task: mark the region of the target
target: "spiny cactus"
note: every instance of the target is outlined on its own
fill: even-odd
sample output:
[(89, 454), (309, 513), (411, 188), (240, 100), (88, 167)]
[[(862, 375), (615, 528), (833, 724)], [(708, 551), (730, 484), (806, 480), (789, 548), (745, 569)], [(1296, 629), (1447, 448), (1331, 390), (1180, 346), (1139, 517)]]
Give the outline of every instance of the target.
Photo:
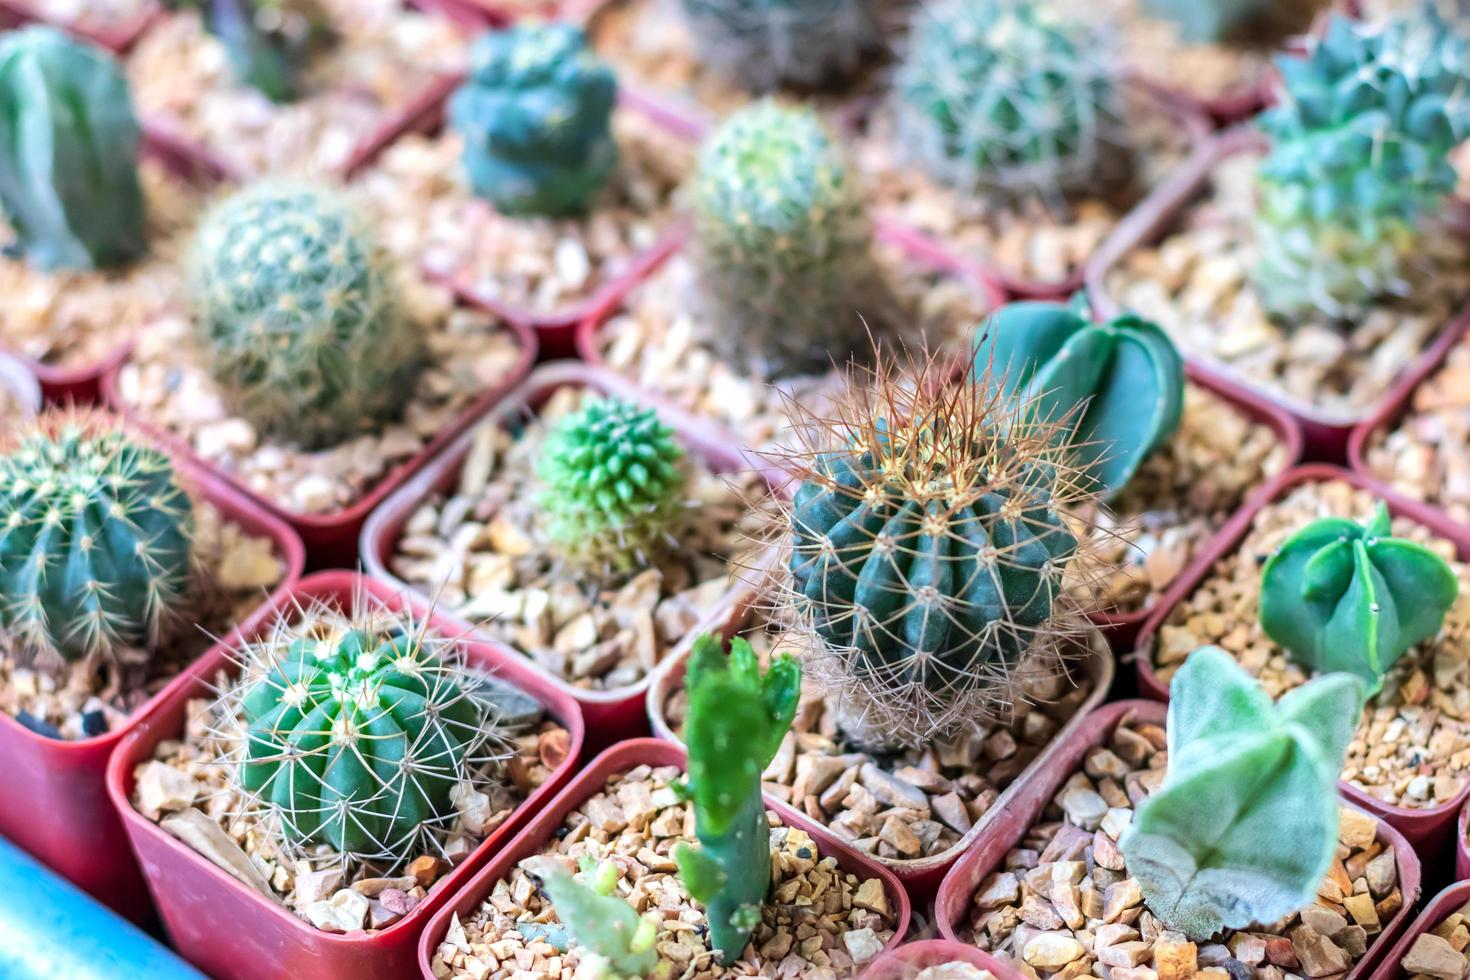
[(37, 26), (8, 32), (0, 42), (0, 158), (0, 206), (18, 238), (15, 247), (39, 270), (112, 268), (142, 257), (147, 248), (145, 209), (138, 173), (140, 129), (134, 114), (128, 83), (115, 59), (99, 49), (72, 39), (52, 28)]
[(299, 96), (299, 75), (307, 59), (330, 39), (333, 33), (327, 15), (314, 0), (174, 0), (178, 6), (199, 9), (206, 29), (219, 40), (224, 48), (236, 78), (278, 103), (290, 102)]
[(1030, 0), (937, 0), (916, 14), (907, 54), (895, 77), (898, 142), (937, 178), (963, 191), (1055, 198), (1070, 192), (1106, 188), (1128, 176), (1120, 97), (1107, 38), (1085, 19), (1064, 16), (1061, 5)]
[(1309, 29), (1316, 14), (1327, 6), (1326, 0), (1146, 0), (1145, 9), (1150, 15), (1177, 22), (1182, 40), (1194, 43), (1245, 43), (1276, 46), (1287, 36), (1304, 32)]
[(1272, 145), (1259, 170), (1260, 201), (1254, 227), (1261, 254), (1253, 276), (1256, 289), (1268, 310), (1286, 320), (1317, 315), (1350, 320), (1361, 316), (1374, 301), (1409, 290), (1407, 272), (1415, 257), (1424, 221), (1433, 216), (1458, 183), (1448, 155), (1470, 132), (1470, 40), (1455, 33), (1430, 5), (1376, 27), (1336, 17), (1306, 58), (1278, 58), (1283, 83), (1277, 105), (1259, 120)]
[(609, 860), (599, 862), (585, 854), (579, 864), (583, 881), (577, 881), (558, 858), (542, 855), (526, 861), (527, 870), (538, 877), (568, 935), (584, 953), (577, 976), (591, 975), (602, 980), (612, 980), (617, 977), (644, 978), (657, 972), (660, 964), (654, 945), (661, 918), (655, 910), (640, 916), (630, 904), (615, 894), (619, 873), (617, 865)]
[(391, 278), (390, 260), (361, 216), (337, 193), (307, 185), (263, 184), (238, 192), (217, 206), (202, 222), (189, 258), (189, 290), (194, 309), (195, 334), (206, 353), (209, 369), (229, 405), (269, 436), (294, 441), (312, 449), (334, 444), (396, 416), (411, 395), (423, 355), (418, 329), (401, 313)]
[(526, 24), (484, 35), (473, 48), (470, 76), (449, 102), (450, 121), (464, 141), (464, 164), (475, 192), (504, 214), (562, 216), (585, 212), (617, 168), (618, 149), (609, 124), (618, 89), (614, 73), (587, 46), (582, 29), (566, 23)]
[(755, 926), (771, 880), (770, 830), (761, 791), (761, 774), (776, 753), (793, 720), (800, 697), (801, 669), (789, 655), (777, 655), (762, 676), (757, 656), (748, 642), (736, 637), (726, 658), (718, 638), (705, 633), (696, 640), (687, 663), (686, 684), (689, 704), (684, 736), (689, 756), (687, 790), (694, 804), (698, 848), (681, 841), (672, 851), (680, 876), (692, 896), (705, 906), (713, 950), (723, 963), (733, 963), (742, 953)]
[(115, 419), (99, 413), (51, 410), (14, 431), (0, 462), (0, 619), (9, 649), (19, 654), (73, 660), (94, 654), (111, 655), (126, 647), (151, 647), (188, 606), (192, 589), (193, 506), (166, 454), (133, 440)]
[(1183, 361), (1169, 337), (1156, 325), (1129, 314), (1104, 323), (1093, 323), (1084, 296), (1069, 304), (1042, 302), (1014, 303), (1002, 308), (983, 328), (974, 358), (976, 374), (987, 377), (1008, 397), (1024, 397), (1042, 418), (1060, 423), (1064, 435), (1075, 444), (1083, 472), (1107, 496), (1120, 492), (1147, 457), (1177, 431), (1182, 411), (1185, 377)]
[(1337, 847), (1339, 808), (1336, 781), (1366, 696), (1361, 681), (1347, 674), (1330, 674), (1285, 694), (1276, 704), (1224, 650), (1208, 646), (1193, 653), (1173, 679), (1168, 714), (1168, 769), (1162, 785), (1140, 807), (1120, 842), (1129, 874), (1138, 880), (1148, 909), (1170, 926), (1197, 940), (1206, 940), (1225, 928), (1242, 929), (1275, 921), (1310, 904), (1326, 876)]
[(1381, 502), (1366, 527), (1344, 518), (1318, 519), (1289, 538), (1269, 558), (1263, 570), (1260, 592), (1260, 621), (1267, 634), (1288, 651), (1292, 658), (1315, 672), (1350, 672), (1364, 679), (1376, 692), (1384, 675), (1407, 649), (1437, 634), (1458, 594), (1458, 577), (1442, 558), (1418, 543), (1392, 537), (1391, 521), (1387, 506)]
[(881, 0), (683, 0), (684, 12), (703, 60), (753, 91), (764, 91), (782, 84), (813, 88), (839, 84), (852, 76), (881, 45)]

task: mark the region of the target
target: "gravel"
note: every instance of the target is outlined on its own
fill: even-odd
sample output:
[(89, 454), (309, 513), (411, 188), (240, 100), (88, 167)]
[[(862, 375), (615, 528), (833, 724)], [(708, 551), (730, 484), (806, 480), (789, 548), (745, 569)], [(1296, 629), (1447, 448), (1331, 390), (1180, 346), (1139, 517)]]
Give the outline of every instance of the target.
[(1470, 524), (1470, 454), (1464, 450), (1470, 443), (1470, 344), (1463, 342), (1452, 349), (1441, 368), (1414, 391), (1404, 418), (1389, 432), (1376, 428), (1366, 449), (1367, 464), (1374, 474), (1411, 498), (1436, 504), (1460, 524)]

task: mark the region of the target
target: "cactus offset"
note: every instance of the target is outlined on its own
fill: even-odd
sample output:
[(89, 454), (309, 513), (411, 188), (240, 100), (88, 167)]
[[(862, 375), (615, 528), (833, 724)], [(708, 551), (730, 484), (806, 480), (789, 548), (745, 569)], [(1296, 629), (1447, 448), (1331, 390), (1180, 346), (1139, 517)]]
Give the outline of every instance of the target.
[(683, 0), (684, 13), (704, 61), (752, 90), (763, 91), (782, 84), (813, 88), (837, 85), (853, 76), (881, 45), (879, 0)]
[(1170, 20), (1178, 24), (1182, 39), (1192, 43), (1247, 43), (1277, 47), (1285, 37), (1307, 31), (1319, 11), (1327, 6), (1326, 0), (1145, 0), (1145, 9), (1152, 16)]
[(327, 14), (314, 0), (176, 0), (180, 6), (199, 8), (205, 28), (222, 43), (236, 78), (278, 103), (290, 102), (299, 96), (299, 76), (305, 63), (312, 54), (330, 40), (333, 34)]
[(659, 969), (658, 955), (654, 947), (661, 916), (652, 910), (641, 917), (630, 904), (615, 893), (620, 869), (611, 859), (599, 863), (586, 854), (579, 864), (583, 880), (578, 882), (558, 858), (540, 855), (524, 862), (528, 871), (538, 877), (569, 937), (582, 950), (583, 960), (577, 976), (589, 972), (600, 980), (611, 980), (618, 977), (644, 978)]

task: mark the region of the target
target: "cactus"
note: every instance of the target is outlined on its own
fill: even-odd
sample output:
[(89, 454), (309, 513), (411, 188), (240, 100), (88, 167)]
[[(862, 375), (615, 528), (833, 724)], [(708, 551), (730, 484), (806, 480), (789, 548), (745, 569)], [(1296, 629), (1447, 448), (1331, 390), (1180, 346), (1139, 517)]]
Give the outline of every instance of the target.
[(684, 12), (702, 59), (751, 90), (762, 91), (785, 84), (808, 88), (832, 86), (849, 79), (882, 44), (879, 0), (683, 0)]
[(299, 94), (299, 76), (303, 66), (312, 54), (330, 40), (333, 34), (328, 17), (314, 0), (175, 0), (180, 6), (199, 9), (206, 28), (224, 47), (232, 70), (239, 81), (256, 89), (273, 102), (284, 103), (295, 100)]
[(1260, 123), (1272, 146), (1259, 168), (1260, 199), (1254, 227), (1261, 255), (1252, 277), (1266, 310), (1288, 320), (1319, 315), (1340, 319), (1356, 319), (1381, 297), (1408, 293), (1407, 274), (1416, 255), (1423, 223), (1437, 212), (1458, 181), (1448, 153), (1470, 134), (1470, 40), (1455, 34), (1431, 6), (1380, 26), (1361, 25), (1337, 16), (1306, 58), (1279, 58), (1283, 82), (1277, 107), (1262, 115)]
[(1149, 15), (1174, 21), (1179, 26), (1182, 39), (1192, 43), (1247, 43), (1275, 47), (1288, 36), (1306, 31), (1319, 11), (1327, 5), (1326, 0), (1145, 0), (1145, 10)]
[(609, 123), (618, 86), (613, 71), (588, 49), (582, 29), (566, 23), (518, 26), (484, 35), (474, 46), (469, 78), (452, 97), (449, 106), (451, 124), (464, 140), (463, 161), (475, 193), (489, 200), (501, 214), (563, 216), (584, 213), (615, 172), (619, 151)]
[(692, 896), (705, 906), (713, 950), (723, 963), (733, 963), (743, 952), (759, 916), (771, 879), (770, 831), (761, 790), (761, 774), (776, 753), (793, 720), (800, 699), (801, 667), (788, 655), (776, 656), (763, 676), (755, 653), (746, 640), (734, 638), (727, 658), (717, 637), (705, 634), (696, 639), (688, 661), (686, 683), (689, 704), (684, 736), (688, 746), (689, 772), (686, 791), (693, 799), (699, 848), (680, 842), (672, 851), (680, 876)]
[(1381, 502), (1366, 527), (1346, 519), (1328, 518), (1317, 520), (1290, 537), (1271, 555), (1263, 569), (1260, 592), (1260, 621), (1265, 632), (1303, 666), (1318, 672), (1344, 671), (1362, 677), (1374, 692), (1381, 686), (1382, 677), (1408, 648), (1437, 634), (1458, 594), (1458, 577), (1442, 558), (1420, 544), (1392, 537), (1389, 509)]
[(1185, 377), (1183, 361), (1169, 337), (1154, 324), (1128, 314), (1104, 323), (1094, 323), (1088, 315), (1084, 296), (1069, 305), (1045, 302), (1013, 303), (1001, 309), (985, 328), (975, 354), (975, 368), (1008, 397), (1024, 397), (1042, 417), (1062, 423), (1064, 433), (1078, 449), (1079, 464), (1089, 479), (1106, 495), (1114, 495), (1123, 489), (1145, 459), (1177, 431), (1182, 411)]
[(0, 462), (0, 619), (8, 647), (18, 653), (73, 660), (92, 655), (114, 655), (123, 648), (152, 647), (167, 625), (179, 618), (192, 596), (193, 507), (166, 454), (134, 441), (113, 418), (98, 413), (52, 410), (18, 428)]
[(101, 50), (75, 40), (50, 27), (38, 26), (7, 32), (0, 44), (0, 115), (7, 121), (0, 128), (0, 206), (18, 239), (14, 247), (40, 270), (110, 268), (125, 265), (147, 252), (145, 208), (138, 172), (140, 130), (132, 107), (129, 86), (116, 60)]
[(423, 354), (418, 328), (401, 313), (391, 278), (390, 261), (358, 213), (334, 193), (306, 185), (266, 184), (244, 189), (224, 201), (203, 220), (189, 256), (189, 286), (196, 337), (207, 353), (209, 368), (227, 403), (268, 436), (295, 441), (311, 449), (332, 445), (396, 416), (412, 393)]
[(591, 975), (608, 980), (615, 977), (647, 977), (659, 968), (659, 959), (654, 948), (660, 917), (654, 910), (640, 917), (635, 909), (615, 894), (619, 871), (617, 864), (609, 860), (599, 863), (584, 854), (580, 867), (584, 881), (578, 882), (558, 858), (539, 855), (526, 862), (527, 871), (538, 877), (568, 935), (584, 951), (583, 965), (592, 960)]
[(1274, 922), (1312, 903), (1336, 853), (1339, 815), (1336, 780), (1363, 707), (1363, 683), (1348, 674), (1330, 674), (1285, 694), (1276, 704), (1225, 651), (1209, 646), (1193, 653), (1173, 679), (1168, 714), (1168, 769), (1162, 785), (1140, 807), (1120, 842), (1129, 874), (1138, 880), (1147, 908), (1165, 923), (1196, 940), (1206, 940), (1225, 928), (1241, 929)]
[(935, 177), (966, 193), (981, 191), (1014, 197), (1039, 196), (1054, 200), (1076, 191), (1096, 192), (1126, 178), (1128, 169), (1119, 96), (1108, 39), (1087, 21), (1063, 17), (1060, 5), (1023, 0), (938, 0), (917, 13), (907, 53), (895, 76), (898, 142)]

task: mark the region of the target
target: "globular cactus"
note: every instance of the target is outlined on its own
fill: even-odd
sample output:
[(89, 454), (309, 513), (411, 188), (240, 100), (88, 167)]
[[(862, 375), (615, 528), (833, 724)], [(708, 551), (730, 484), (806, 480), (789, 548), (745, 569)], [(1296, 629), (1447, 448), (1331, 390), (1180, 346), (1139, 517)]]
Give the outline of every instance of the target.
[(1254, 228), (1261, 255), (1253, 276), (1256, 289), (1267, 310), (1287, 320), (1320, 315), (1341, 319), (1356, 319), (1380, 298), (1407, 293), (1409, 265), (1415, 260), (1424, 222), (1436, 213), (1458, 182), (1448, 154), (1470, 134), (1470, 40), (1455, 33), (1431, 6), (1375, 27), (1337, 17), (1305, 58), (1278, 58), (1282, 79), (1277, 107), (1261, 115), (1260, 124), (1272, 146), (1259, 171), (1260, 199)]
[(1390, 514), (1382, 502), (1366, 527), (1342, 518), (1321, 518), (1294, 534), (1271, 555), (1263, 569), (1260, 593), (1260, 619), (1263, 629), (1299, 663), (1314, 671), (1352, 673), (1364, 679), (1376, 692), (1383, 676), (1407, 649), (1436, 635), (1458, 595), (1458, 580), (1451, 567), (1433, 551), (1417, 543), (1392, 537)]
[(543, 488), (538, 498), (548, 542), (557, 554), (575, 566), (625, 571), (663, 550), (672, 539), (685, 509), (684, 491), (688, 481), (683, 452), (672, 429), (660, 422), (656, 412), (616, 398), (592, 398), (577, 411), (559, 420), (547, 435), (536, 470)]
[(1106, 497), (1122, 490), (1146, 458), (1177, 431), (1182, 412), (1185, 378), (1183, 361), (1171, 340), (1157, 325), (1128, 314), (1103, 323), (1092, 322), (1084, 296), (1070, 304), (1043, 302), (1013, 303), (999, 310), (983, 328), (974, 358), (977, 376), (986, 376), (1005, 396), (1025, 398), (1042, 418), (1056, 422), (1076, 448), (1084, 473)]
[(1336, 781), (1365, 700), (1362, 682), (1348, 674), (1330, 674), (1285, 694), (1276, 704), (1225, 651), (1210, 646), (1194, 652), (1173, 679), (1168, 712), (1168, 769), (1162, 785), (1140, 806), (1120, 842), (1129, 875), (1138, 880), (1147, 909), (1171, 927), (1196, 940), (1206, 940), (1225, 928), (1243, 929), (1278, 920), (1311, 904), (1328, 871), (1337, 848), (1339, 809)]
[(1104, 190), (1126, 178), (1128, 157), (1115, 64), (1108, 39), (1087, 20), (1065, 16), (1060, 4), (1018, 0), (937, 0), (917, 13), (906, 56), (895, 75), (898, 143), (935, 177), (962, 191), (1054, 199), (1071, 192)]
[(603, 980), (621, 977), (644, 978), (661, 971), (655, 942), (661, 917), (653, 910), (640, 917), (634, 908), (615, 894), (619, 874), (617, 865), (610, 860), (598, 862), (585, 854), (580, 864), (583, 881), (579, 882), (558, 858), (542, 855), (524, 862), (528, 871), (538, 877), (568, 936), (581, 949), (583, 958), (578, 973), (579, 977), (589, 974)]
[(333, 33), (327, 15), (314, 0), (176, 0), (180, 5), (199, 9), (205, 28), (223, 45), (235, 77), (279, 104), (292, 101), (299, 96), (299, 75), (308, 58), (331, 38)]
[(193, 506), (166, 454), (130, 438), (116, 419), (97, 413), (52, 410), (18, 428), (0, 461), (0, 620), (8, 648), (18, 655), (75, 660), (91, 655), (114, 655), (123, 648), (151, 648), (188, 607), (192, 591)]
[(391, 261), (360, 214), (334, 192), (306, 185), (266, 184), (240, 190), (204, 218), (189, 256), (188, 281), (196, 336), (205, 353), (208, 367), (229, 406), (266, 434), (314, 449), (337, 443), (396, 416), (412, 393), (424, 355), (418, 328), (402, 314), (391, 277)]
[(691, 895), (705, 906), (713, 951), (727, 965), (740, 957), (756, 924), (771, 881), (770, 830), (761, 791), (761, 773), (775, 755), (794, 718), (800, 697), (801, 668), (788, 654), (773, 658), (764, 676), (751, 644), (736, 637), (726, 658), (718, 638), (705, 633), (696, 640), (689, 658), (685, 680), (689, 703), (684, 735), (688, 750), (687, 794), (693, 799), (698, 847), (681, 842), (672, 851), (681, 878)]
[(0, 205), (17, 238), (15, 249), (41, 270), (115, 268), (137, 259), (147, 251), (145, 208), (138, 172), (140, 130), (132, 106), (129, 85), (115, 59), (99, 49), (72, 39), (52, 28), (37, 26), (8, 32), (0, 42), (0, 137)]
[(618, 89), (613, 71), (588, 48), (582, 29), (566, 23), (520, 25), (484, 35), (474, 46), (469, 78), (449, 101), (450, 122), (464, 140), (463, 162), (474, 190), (503, 214), (561, 216), (584, 213), (615, 172), (619, 152), (609, 124)]
[(1305, 32), (1319, 11), (1327, 6), (1326, 0), (1145, 0), (1145, 10), (1151, 15), (1178, 23), (1181, 39), (1193, 43), (1245, 43), (1274, 46), (1290, 35)]
[(815, 88), (837, 85), (853, 76), (881, 45), (881, 0), (683, 0), (684, 13), (703, 60), (755, 92), (782, 85)]

